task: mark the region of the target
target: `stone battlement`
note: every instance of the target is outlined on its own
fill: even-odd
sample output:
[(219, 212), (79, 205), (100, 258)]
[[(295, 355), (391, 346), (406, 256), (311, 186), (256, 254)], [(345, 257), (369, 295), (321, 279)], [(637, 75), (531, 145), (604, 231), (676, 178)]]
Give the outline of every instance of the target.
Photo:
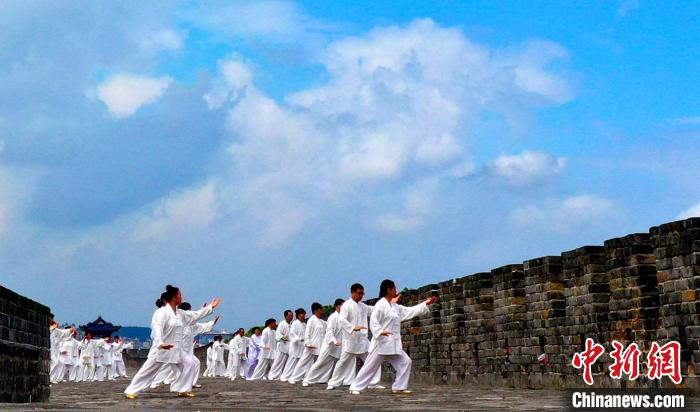
[[(594, 380), (597, 387), (626, 387), (673, 386), (670, 380), (650, 381), (646, 378), (646, 358), (651, 340), (662, 344), (672, 339), (681, 343), (683, 386), (698, 390), (700, 386), (696, 371), (700, 372), (700, 302), (697, 297), (700, 286), (700, 217), (654, 226), (650, 231), (608, 240), (601, 246), (587, 246), (564, 252), (559, 256), (546, 256), (500, 267), (493, 270), (404, 291), (404, 305), (414, 305), (434, 294), (442, 299), (432, 307), (431, 315), (402, 324), (404, 348), (413, 360), (412, 378), (425, 383), (474, 383), (522, 388), (563, 388), (584, 386), (580, 371), (570, 366), (573, 354), (582, 350), (586, 338), (592, 338), (607, 349), (594, 366)], [(642, 351), (640, 377), (635, 381), (609, 379), (608, 372), (612, 339), (626, 344), (636, 342)], [(547, 355), (547, 364), (538, 363), (538, 355)]]

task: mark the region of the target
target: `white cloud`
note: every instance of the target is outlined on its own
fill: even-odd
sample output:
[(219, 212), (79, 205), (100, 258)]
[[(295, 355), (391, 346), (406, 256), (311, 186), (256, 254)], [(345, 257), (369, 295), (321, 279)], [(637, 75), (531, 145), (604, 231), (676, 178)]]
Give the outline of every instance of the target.
[(677, 219), (686, 219), (692, 217), (700, 217), (700, 203), (697, 203), (697, 204), (682, 212), (677, 216)]
[(153, 209), (151, 213), (143, 217), (137, 224), (132, 234), (132, 240), (139, 241), (149, 241), (184, 235), (189, 235), (204, 231), (213, 223), (217, 216), (218, 201), (216, 184), (212, 181), (202, 186), (174, 194), (160, 201)]
[(97, 87), (96, 92), (97, 97), (106, 105), (110, 114), (116, 118), (124, 118), (133, 115), (141, 106), (154, 102), (162, 96), (165, 90), (169, 87), (173, 80), (169, 77), (158, 77), (160, 78), (124, 74), (112, 76)]
[(552, 228), (563, 233), (569, 233), (583, 226), (604, 221), (615, 216), (617, 208), (612, 201), (600, 196), (583, 194), (559, 199), (549, 199), (539, 204), (535, 204), (518, 207), (512, 210), (509, 215), (509, 220), (516, 225), (524, 227), (539, 225)]
[(426, 218), (432, 210), (437, 188), (437, 182), (434, 180), (425, 180), (409, 188), (403, 195), (404, 210), (400, 213), (392, 213), (384, 215), (377, 219), (376, 226), (380, 230), (388, 232), (397, 232), (402, 233), (414, 231), (422, 227)]
[[(204, 98), (211, 110), (228, 104), (228, 127), (235, 140), (229, 148), (232, 164), (221, 181), (230, 182), (228, 207), (241, 209), (256, 221), (264, 243), (283, 242), (322, 215), (325, 209), (340, 204), (351, 208), (357, 198), (391, 197), (405, 206), (400, 212), (383, 210), (368, 199), (369, 224), (382, 230), (404, 232), (420, 227), (427, 212), (428, 196), (408, 194), (425, 179), (451, 179), (473, 173), (474, 169), (470, 148), (483, 111), (494, 111), (509, 115), (514, 112), (527, 112), (542, 104), (558, 105), (572, 97), (565, 75), (549, 67), (550, 63), (567, 57), (564, 49), (552, 42), (533, 42), (505, 51), (493, 51), (469, 41), (459, 29), (440, 27), (430, 20), (417, 20), (404, 27), (377, 28), (364, 36), (346, 38), (330, 44), (320, 55), (328, 76), (326, 83), (289, 95), (282, 103), (271, 99), (255, 87), (250, 64), (237, 55), (219, 63), (220, 75)], [(512, 159), (498, 170), (513, 181), (523, 177), (508, 174), (529, 172), (531, 180), (560, 172), (565, 160), (528, 152)]]
[(526, 150), (516, 155), (504, 155), (499, 157), (488, 163), (485, 167), (485, 173), (490, 176), (516, 186), (533, 184), (554, 176), (560, 175), (566, 167), (567, 159), (562, 157), (555, 157), (548, 153), (537, 151), (532, 151)]
[(184, 34), (180, 32), (170, 29), (163, 29), (153, 33), (151, 33), (141, 40), (141, 48), (147, 51), (162, 50), (177, 50), (181, 48), (184, 42)]

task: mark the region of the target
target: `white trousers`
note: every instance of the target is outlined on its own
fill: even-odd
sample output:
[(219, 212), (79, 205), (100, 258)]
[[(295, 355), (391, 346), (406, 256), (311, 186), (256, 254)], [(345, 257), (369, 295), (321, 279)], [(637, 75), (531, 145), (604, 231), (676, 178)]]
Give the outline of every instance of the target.
[(304, 350), (302, 356), (297, 363), (292, 374), (287, 380), (291, 383), (303, 380), (306, 374), (313, 364), (318, 356), (312, 354), (309, 350)]
[(82, 366), (79, 362), (77, 358), (73, 358), (73, 366), (70, 371), (69, 376), (69, 381), (74, 381), (72, 382), (78, 381), (78, 376), (80, 372), (81, 370), (82, 372)]
[(134, 376), (129, 386), (125, 389), (124, 393), (129, 394), (136, 394), (148, 388), (154, 380), (156, 376), (164, 365), (168, 366), (177, 370), (178, 375), (176, 380), (170, 384), (170, 391), (179, 393), (191, 391), (195, 376), (198, 372), (196, 362), (193, 361), (190, 356), (182, 355), (179, 363), (174, 363), (168, 364), (156, 361), (155, 358), (148, 358), (146, 361)]
[(73, 368), (72, 360), (67, 360), (59, 359), (55, 366), (51, 369), (50, 374), (50, 383), (58, 383), (64, 380), (67, 373), (70, 374)]
[(97, 381), (101, 382), (104, 381), (104, 375), (105, 370), (103, 365), (101, 363), (95, 365), (95, 373), (93, 379), (93, 381)]
[(279, 379), (284, 371), (288, 358), (288, 354), (286, 353), (277, 352), (273, 363), (270, 371), (268, 375), (268, 380), (274, 380)]
[(158, 372), (152, 382), (150, 386), (152, 388), (156, 388), (164, 383), (167, 384), (171, 384), (177, 377), (179, 373), (179, 369), (170, 367), (165, 363)]
[(204, 377), (207, 377), (212, 376), (213, 370), (213, 361), (211, 361), (208, 357), (207, 359), (206, 366), (207, 366), (203, 374)]
[(331, 356), (328, 350), (323, 350), (314, 364), (310, 368), (305, 377), (303, 382), (310, 385), (311, 384), (324, 383), (329, 380), (333, 371), (333, 368), (338, 358)]
[(289, 380), (289, 378), (292, 374), (300, 358), (296, 357), (293, 357), (289, 356), (281, 376), (280, 377), (280, 381), (284, 382)]
[(114, 362), (115, 371), (115, 375), (118, 377), (128, 377), (126, 373), (125, 365), (123, 361), (124, 360), (115, 359)]
[(231, 372), (229, 377), (233, 382), (238, 378), (246, 378), (246, 373), (247, 359), (243, 356), (236, 356), (230, 361), (229, 365)]
[(88, 364), (84, 364), (83, 371), (82, 380), (85, 381), (93, 381), (95, 377), (95, 372), (96, 368), (94, 363), (86, 363)]
[(251, 378), (251, 380), (257, 380), (261, 379), (266, 378), (268, 371), (272, 365), (275, 359), (269, 358), (261, 358), (258, 362)]
[(193, 353), (186, 355), (189, 356), (193, 363), (194, 375), (193, 379), (192, 386), (196, 385), (198, 380), (199, 374), (201, 367), (201, 363), (199, 359)]
[(377, 371), (381, 371), (381, 366), (384, 361), (388, 361), (392, 365), (396, 372), (396, 377), (392, 386), (392, 390), (403, 390), (407, 389), (410, 376), (412, 361), (410, 357), (403, 351), (395, 355), (380, 355), (376, 349), (367, 356), (364, 364), (358, 373), (354, 381), (350, 386), (350, 391), (361, 391), (367, 388), (376, 375)]
[(226, 372), (226, 365), (224, 359), (219, 359), (221, 360), (218, 360), (214, 363), (213, 374), (212, 376), (225, 376)]
[[(350, 385), (354, 381), (356, 374), (356, 362), (358, 358), (364, 361), (368, 358), (366, 353), (361, 354), (349, 353), (345, 351), (342, 351), (340, 359), (336, 363), (331, 379), (327, 382), (329, 386), (337, 387)], [(370, 386), (378, 385), (381, 379), (381, 368), (379, 368), (370, 383)]]
[(104, 378), (108, 379), (109, 380), (114, 380), (116, 376), (115, 375), (115, 371), (114, 364), (105, 364), (103, 365), (104, 373)]
[(234, 369), (234, 365), (233, 364), (236, 357), (236, 356), (235, 352), (229, 351), (227, 366), (225, 376), (226, 377), (230, 378), (232, 375)]

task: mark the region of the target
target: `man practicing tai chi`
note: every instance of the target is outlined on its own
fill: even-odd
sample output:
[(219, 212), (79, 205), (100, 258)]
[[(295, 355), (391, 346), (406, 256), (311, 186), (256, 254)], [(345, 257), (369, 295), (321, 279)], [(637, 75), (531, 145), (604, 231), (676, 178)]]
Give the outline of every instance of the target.
[(246, 379), (246, 359), (247, 361), (246, 352), (248, 343), (245, 334), (245, 330), (242, 328), (239, 329), (234, 337), (229, 343), (229, 350), (230, 352), (228, 370), (228, 377), (234, 382), (238, 377)]
[[(373, 309), (361, 301), (364, 296), (364, 288), (360, 283), (355, 283), (350, 287), (351, 297), (343, 303), (338, 317), (338, 321), (344, 333), (341, 355), (336, 365), (331, 378), (328, 382), (327, 389), (331, 390), (337, 387), (350, 385), (355, 377), (356, 369), (356, 359), (365, 360), (369, 346), (368, 329), (368, 319)], [(379, 383), (381, 378), (381, 369), (378, 369), (369, 386), (370, 389), (384, 389)]]
[(327, 382), (331, 376), (335, 362), (340, 358), (343, 336), (344, 332), (338, 321), (338, 315), (344, 300), (342, 299), (336, 299), (334, 306), (335, 310), (329, 317), (327, 321), (326, 330), (320, 354), (315, 362), (306, 374), (302, 386), (309, 386), (310, 384), (323, 383)]
[(408, 394), (412, 392), (407, 389), (412, 361), (402, 348), (400, 323), (418, 316), (429, 313), (428, 306), (437, 300), (436, 295), (413, 307), (406, 307), (393, 302), (398, 296), (394, 282), (387, 279), (380, 284), (379, 300), (373, 309), (370, 321), (370, 327), (373, 336), (365, 362), (350, 387), (350, 394), (359, 395), (362, 390), (366, 389), (375, 376), (377, 371), (381, 369), (382, 362), (388, 361), (397, 373), (392, 387), (392, 392), (398, 394)]
[(302, 307), (295, 310), (296, 318), (292, 323), (290, 327), (289, 338), (290, 345), (289, 352), (289, 356), (282, 374), (279, 381), (286, 382), (292, 374), (299, 359), (302, 355), (304, 347), (304, 336), (306, 325), (305, 321), (306, 313)]
[(269, 370), (273, 363), (275, 356), (276, 339), (275, 338), (275, 331), (277, 327), (275, 319), (268, 319), (265, 323), (265, 327), (262, 333), (261, 342), (261, 351), (260, 360), (257, 365), (251, 378), (251, 380), (257, 380), (261, 379), (265, 380)]
[(313, 315), (309, 319), (306, 326), (304, 338), (304, 349), (302, 355), (295, 366), (294, 370), (288, 379), (289, 384), (294, 384), (298, 381), (303, 379), (310, 368), (318, 356), (325, 334), (326, 322), (322, 319), (323, 313), (323, 307), (320, 303), (314, 302), (311, 307)]
[(289, 350), (289, 338), (290, 322), (292, 322), (293, 316), (293, 312), (290, 310), (285, 310), (284, 315), (284, 319), (277, 327), (275, 332), (277, 344), (275, 358), (274, 362), (268, 376), (268, 380), (275, 380), (279, 379), (283, 372), (288, 358)]

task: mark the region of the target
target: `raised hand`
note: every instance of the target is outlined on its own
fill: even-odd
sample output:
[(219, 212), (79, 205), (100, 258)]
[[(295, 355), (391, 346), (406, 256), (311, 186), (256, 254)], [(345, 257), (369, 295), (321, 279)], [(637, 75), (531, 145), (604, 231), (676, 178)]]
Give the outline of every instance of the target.
[(438, 301), (439, 299), (439, 297), (437, 296), (432, 296), (425, 301), (426, 305), (430, 305)]
[(221, 303), (221, 299), (219, 298), (214, 298), (211, 303), (212, 309), (215, 309)]
[(215, 324), (219, 321), (220, 317), (220, 315), (216, 315), (218, 316), (215, 316), (214, 323)]
[(398, 303), (400, 302), (402, 298), (402, 294), (399, 294), (391, 300), (391, 303)]

